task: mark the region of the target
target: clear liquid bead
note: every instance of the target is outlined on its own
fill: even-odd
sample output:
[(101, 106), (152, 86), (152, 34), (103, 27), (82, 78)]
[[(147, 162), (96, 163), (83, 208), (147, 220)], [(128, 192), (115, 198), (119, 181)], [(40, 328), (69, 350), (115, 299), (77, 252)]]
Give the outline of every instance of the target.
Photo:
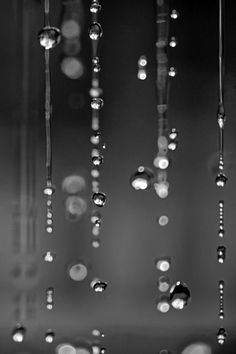
[(170, 67), (168, 75), (171, 77), (175, 77), (176, 76), (177, 72), (176, 68), (172, 67)]
[(223, 328), (221, 327), (218, 332), (217, 335), (217, 340), (219, 344), (223, 345), (225, 342), (227, 335), (225, 328)]
[(97, 278), (96, 278), (92, 280), (90, 285), (92, 289), (96, 292), (100, 292), (101, 293), (105, 291), (107, 287), (107, 283), (106, 282), (101, 280)]
[(170, 290), (170, 300), (172, 307), (178, 310), (181, 310), (186, 307), (189, 303), (191, 299), (191, 295), (190, 291), (188, 287), (185, 283), (179, 281), (175, 284), (174, 284)]
[(152, 170), (146, 167), (140, 166), (136, 172), (131, 176), (130, 181), (131, 186), (136, 190), (144, 190), (148, 188), (152, 183), (154, 178), (154, 175)]
[(93, 22), (89, 28), (89, 36), (91, 40), (99, 40), (101, 37), (103, 33), (102, 28), (100, 24), (96, 22), (94, 22), (94, 24)]
[(219, 187), (224, 187), (228, 179), (226, 175), (222, 172), (220, 172), (217, 176), (215, 180), (216, 185)]
[(101, 68), (100, 67), (100, 62), (99, 57), (96, 57), (92, 59), (93, 67), (93, 71), (97, 73), (98, 72), (99, 72)]
[(44, 261), (50, 263), (51, 263), (55, 260), (56, 254), (54, 252), (48, 251), (43, 255), (43, 257)]
[(44, 27), (38, 34), (38, 37), (40, 45), (46, 49), (48, 50), (53, 48), (58, 44), (60, 43), (61, 38), (61, 34), (59, 29), (55, 27), (46, 26), (48, 27)]
[(99, 156), (95, 156), (92, 158), (92, 162), (94, 166), (101, 166), (103, 163), (104, 157), (101, 155), (97, 155)]
[(177, 46), (177, 41), (176, 37), (172, 36), (169, 43), (170, 47), (174, 48), (175, 47)]
[(25, 337), (26, 331), (26, 330), (22, 325), (18, 324), (13, 330), (12, 335), (12, 340), (17, 343), (19, 343), (23, 342)]
[(45, 342), (50, 344), (53, 343), (55, 338), (55, 334), (52, 330), (48, 330), (45, 335)]
[(101, 6), (98, 0), (94, 0), (91, 5), (90, 8), (90, 12), (94, 14), (96, 14), (101, 10)]
[(92, 198), (94, 203), (96, 206), (103, 207), (105, 205), (106, 201), (106, 195), (104, 193), (100, 192), (98, 193), (94, 193)]
[(101, 98), (94, 97), (96, 98), (92, 98), (91, 103), (91, 108), (95, 110), (99, 110), (103, 107), (104, 103), (103, 99)]
[(177, 19), (179, 16), (179, 12), (177, 10), (173, 9), (170, 14), (170, 17), (173, 19)]

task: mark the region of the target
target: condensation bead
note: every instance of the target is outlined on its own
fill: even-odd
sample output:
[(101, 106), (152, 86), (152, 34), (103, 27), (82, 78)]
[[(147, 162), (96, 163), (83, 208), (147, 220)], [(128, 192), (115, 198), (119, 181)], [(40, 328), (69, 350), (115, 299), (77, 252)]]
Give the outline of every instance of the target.
[(93, 239), (91, 242), (92, 247), (95, 248), (99, 248), (101, 244), (101, 243), (100, 239), (96, 238), (97, 239)]
[(94, 178), (98, 178), (100, 175), (100, 173), (98, 169), (92, 169), (91, 172), (91, 176)]
[(225, 328), (220, 328), (217, 334), (217, 340), (219, 344), (223, 345), (225, 342), (227, 335)]
[(170, 17), (173, 19), (177, 19), (179, 16), (179, 12), (176, 10), (174, 8), (171, 12)]
[(90, 140), (92, 144), (96, 145), (100, 143), (100, 136), (101, 136), (100, 132), (96, 131), (95, 130), (94, 135), (91, 136)]
[(186, 307), (189, 303), (191, 299), (191, 294), (189, 289), (185, 283), (178, 281), (177, 283), (173, 285), (170, 291), (170, 300), (172, 307), (178, 310), (181, 310)]
[(168, 194), (169, 184), (166, 180), (166, 182), (156, 183), (154, 183), (154, 187), (157, 194), (161, 199), (164, 199), (168, 197)]
[(169, 257), (160, 257), (162, 258), (157, 258), (155, 261), (155, 263), (157, 270), (164, 272), (168, 271), (170, 269), (171, 263), (171, 258)]
[(166, 276), (161, 276), (160, 278), (159, 276), (158, 283), (158, 288), (160, 292), (167, 292), (169, 290), (170, 284), (170, 279)]
[(176, 37), (173, 36), (173, 38), (172, 36), (169, 43), (170, 47), (172, 47), (173, 48), (177, 46), (177, 41)]
[(56, 254), (50, 251), (48, 251), (44, 254), (43, 258), (45, 262), (52, 263), (54, 260), (56, 256)]
[(171, 141), (170, 143), (169, 141), (168, 148), (169, 150), (174, 151), (176, 150), (177, 146), (177, 142), (175, 141)]
[(144, 190), (148, 188), (152, 183), (154, 178), (154, 175), (152, 170), (146, 167), (140, 166), (136, 172), (131, 176), (130, 181), (131, 186), (136, 190)]
[(26, 331), (26, 329), (22, 326), (19, 324), (13, 329), (12, 336), (12, 340), (17, 343), (19, 343), (23, 342), (25, 337)]
[(95, 22), (93, 23), (92, 23), (89, 29), (89, 36), (91, 40), (99, 40), (99, 37), (100, 39), (103, 33), (102, 28), (100, 24), (96, 22)]
[(169, 138), (172, 140), (176, 139), (178, 137), (178, 133), (176, 129), (177, 128), (172, 128), (170, 133), (169, 134)]
[(91, 108), (95, 110), (99, 110), (103, 107), (104, 103), (103, 99), (95, 97), (96, 98), (92, 98), (91, 103)]
[(61, 34), (59, 29), (55, 27), (54, 27), (46, 26), (48, 27), (44, 27), (38, 34), (39, 41), (41, 46), (48, 50), (49, 49), (54, 48), (60, 42), (61, 38)]
[(169, 301), (169, 297), (165, 295), (161, 295), (157, 301), (156, 306), (157, 310), (158, 310), (163, 313), (167, 313), (169, 311), (170, 307)]
[(157, 168), (164, 169), (168, 168), (169, 164), (169, 160), (167, 156), (166, 155), (158, 154), (155, 159), (154, 158), (153, 165)]
[(139, 69), (137, 74), (137, 78), (140, 80), (145, 80), (147, 78), (147, 74), (145, 69)]

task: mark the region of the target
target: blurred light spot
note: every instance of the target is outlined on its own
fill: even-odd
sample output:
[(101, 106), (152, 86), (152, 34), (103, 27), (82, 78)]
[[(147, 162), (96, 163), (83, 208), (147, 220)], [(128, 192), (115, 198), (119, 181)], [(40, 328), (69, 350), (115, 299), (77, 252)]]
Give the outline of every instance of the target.
[(84, 280), (87, 276), (88, 272), (87, 268), (84, 264), (80, 263), (76, 263), (76, 264), (71, 265), (68, 270), (69, 275), (72, 280), (76, 281), (80, 281)]
[(87, 350), (89, 349), (83, 348), (76, 348), (76, 354), (91, 354), (91, 351)]
[(160, 216), (158, 221), (160, 226), (166, 226), (168, 224), (169, 220), (168, 216), (164, 215), (163, 215), (161, 216)]
[(97, 329), (93, 329), (92, 331), (92, 335), (96, 336), (96, 337), (101, 335), (101, 332)]
[(56, 353), (59, 354), (76, 354), (76, 350), (75, 347), (70, 344), (64, 343), (63, 344), (59, 344), (56, 349)]
[(100, 348), (98, 346), (94, 345), (92, 347), (92, 353), (95, 354), (100, 354)]
[(78, 175), (72, 175), (65, 177), (62, 182), (62, 190), (67, 193), (71, 194), (75, 194), (85, 189), (86, 185), (85, 179), (82, 176)]
[(210, 346), (204, 343), (195, 343), (186, 347), (182, 352), (182, 354), (212, 354), (212, 351)]
[(65, 202), (66, 214), (66, 216), (67, 220), (72, 221), (76, 221), (86, 212), (87, 208), (87, 202), (82, 198), (78, 196), (68, 196)]
[(162, 297), (161, 295), (158, 301), (156, 306), (159, 311), (163, 313), (165, 313), (169, 311), (170, 307), (169, 300), (167, 296), (163, 295)]
[(83, 74), (84, 72), (84, 68), (82, 63), (78, 58), (74, 57), (66, 57), (62, 59), (61, 64), (61, 69), (64, 74), (69, 78), (72, 79), (76, 79), (80, 78)]
[(156, 267), (159, 270), (163, 272), (165, 272), (169, 270), (170, 269), (171, 261), (169, 257), (163, 257), (165, 258), (160, 258), (155, 261)]
[(68, 39), (74, 38), (79, 36), (81, 31), (80, 27), (78, 22), (73, 19), (69, 19), (69, 20), (64, 21), (62, 25), (61, 30), (62, 36)]
[(169, 183), (167, 182), (163, 182), (161, 183), (154, 183), (154, 187), (156, 192), (159, 197), (159, 198), (163, 199), (168, 197), (168, 195)]

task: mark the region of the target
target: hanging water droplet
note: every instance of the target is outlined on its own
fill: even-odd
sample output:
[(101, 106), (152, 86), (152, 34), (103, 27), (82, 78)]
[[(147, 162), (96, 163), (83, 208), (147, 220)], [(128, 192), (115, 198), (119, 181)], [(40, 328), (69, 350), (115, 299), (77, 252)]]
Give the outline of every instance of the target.
[(100, 192), (98, 193), (94, 193), (92, 198), (95, 205), (100, 206), (98, 207), (103, 207), (105, 205), (106, 201), (106, 195), (104, 193)]
[(154, 188), (158, 196), (162, 199), (164, 199), (168, 197), (168, 194), (169, 184), (166, 180), (166, 182), (156, 183), (154, 183)]
[(46, 232), (50, 234), (53, 232), (53, 228), (51, 224), (50, 226), (46, 226)]
[(104, 160), (104, 157), (101, 155), (97, 155), (99, 156), (94, 156), (92, 159), (93, 165), (96, 166), (101, 166)]
[(140, 56), (140, 57), (138, 61), (138, 66), (145, 67), (147, 64), (147, 59), (145, 55), (144, 55)]
[(177, 141), (170, 141), (168, 145), (168, 149), (172, 151), (175, 151), (177, 148)]
[(223, 345), (225, 342), (227, 335), (225, 328), (220, 328), (217, 334), (217, 340), (219, 344)]
[(100, 239), (96, 238), (97, 239), (93, 239), (91, 242), (92, 247), (95, 248), (99, 248), (101, 244), (101, 243)]
[(165, 295), (161, 295), (157, 301), (156, 306), (157, 310), (158, 310), (163, 313), (167, 313), (169, 311), (170, 307), (169, 301), (169, 297)]
[(53, 262), (56, 256), (56, 254), (50, 251), (47, 251), (43, 256), (44, 261), (49, 263)]
[(215, 180), (216, 185), (219, 187), (224, 187), (228, 179), (224, 173), (222, 172), (220, 172), (217, 176)]
[(93, 22), (89, 28), (89, 36), (91, 40), (99, 40), (99, 37), (100, 39), (103, 33), (102, 28), (100, 24), (96, 22), (94, 22), (94, 24)]
[(178, 310), (181, 310), (186, 307), (189, 303), (191, 299), (191, 295), (190, 291), (188, 287), (185, 283), (178, 281), (177, 283), (173, 285), (170, 291), (170, 300), (172, 307)]
[(153, 171), (150, 169), (146, 167), (140, 166), (136, 172), (131, 176), (130, 181), (131, 186), (136, 190), (144, 190), (148, 188), (151, 184), (153, 182), (154, 176)]
[(91, 108), (95, 110), (99, 110), (103, 107), (104, 103), (103, 99), (101, 98), (94, 97), (96, 98), (92, 98), (91, 103)]
[(139, 69), (137, 74), (137, 78), (140, 80), (145, 80), (147, 77), (147, 73), (145, 69)]
[(158, 154), (155, 159), (154, 158), (153, 165), (157, 168), (164, 169), (168, 168), (169, 164), (169, 160), (167, 156), (164, 154), (158, 153)]
[(174, 47), (173, 48), (177, 46), (177, 42), (176, 37), (172, 36), (169, 43), (170, 47)]
[(171, 258), (169, 257), (160, 257), (155, 260), (155, 263), (157, 270), (164, 272), (168, 271), (170, 269), (171, 263)]
[(107, 283), (97, 278), (96, 278), (92, 280), (90, 285), (92, 289), (96, 292), (103, 292), (105, 291), (107, 287)]
[(38, 34), (38, 38), (41, 46), (48, 50), (49, 49), (54, 48), (60, 42), (61, 38), (61, 34), (59, 29), (55, 27), (54, 27), (46, 26), (48, 27), (44, 27)]
[(172, 128), (170, 134), (169, 132), (169, 137), (172, 141), (173, 140), (177, 139), (178, 135), (178, 133), (176, 129), (177, 128)]
[(168, 75), (171, 77), (175, 77), (176, 76), (177, 72), (176, 68), (172, 67), (170, 67)]
[(167, 292), (169, 289), (170, 285), (170, 281), (169, 277), (165, 276), (161, 276), (160, 278), (159, 276), (158, 283), (158, 288), (160, 292)]
[(20, 343), (24, 341), (25, 335), (26, 333), (26, 329), (22, 326), (23, 325), (17, 324), (15, 328), (13, 329), (12, 336), (12, 340), (17, 343)]
[(49, 343), (49, 344), (53, 343), (55, 337), (55, 333), (51, 330), (48, 330), (45, 335), (45, 342)]
[(159, 217), (158, 222), (160, 226), (166, 226), (168, 224), (169, 220), (168, 216), (164, 215), (163, 215)]
[(43, 191), (44, 195), (48, 196), (52, 196), (55, 191), (55, 187), (52, 186), (51, 183), (48, 183), (46, 187), (45, 187)]
[(177, 19), (179, 16), (179, 12), (176, 10), (174, 8), (171, 12), (170, 17), (173, 19)]
[(100, 5), (98, 0), (93, 0), (93, 1), (90, 7), (90, 12), (95, 14), (99, 12), (101, 9), (101, 5)]
[(226, 250), (225, 246), (219, 246), (217, 249), (217, 258), (219, 263), (224, 263), (224, 262), (226, 258)]

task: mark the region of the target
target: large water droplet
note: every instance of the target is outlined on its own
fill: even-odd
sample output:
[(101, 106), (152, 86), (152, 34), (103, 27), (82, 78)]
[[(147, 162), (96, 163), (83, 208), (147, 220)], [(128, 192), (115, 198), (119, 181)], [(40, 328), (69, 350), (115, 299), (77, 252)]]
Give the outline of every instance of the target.
[(225, 342), (227, 335), (225, 328), (220, 328), (217, 334), (217, 340), (219, 344), (223, 345)]
[(99, 279), (100, 278), (96, 278), (92, 280), (90, 285), (92, 289), (96, 292), (100, 292), (100, 293), (105, 291), (107, 287), (107, 283), (106, 282)]
[(185, 283), (178, 281), (177, 283), (173, 285), (170, 291), (170, 300), (172, 307), (178, 310), (181, 310), (186, 307), (189, 303), (191, 299), (191, 294), (189, 289)]
[(92, 98), (91, 103), (91, 108), (95, 110), (99, 110), (103, 107), (104, 103), (103, 99), (102, 98), (94, 97), (96, 98)]
[(100, 24), (96, 22), (95, 22), (93, 23), (92, 23), (89, 29), (89, 36), (91, 40), (97, 40), (101, 37), (103, 33), (102, 28)]
[(99, 156), (94, 156), (92, 159), (93, 165), (96, 166), (101, 166), (104, 160), (104, 157), (101, 155), (97, 155)]
[(220, 172), (217, 176), (215, 180), (216, 185), (219, 187), (224, 187), (228, 179), (226, 175), (222, 172)]
[(146, 167), (141, 166), (137, 169), (139, 170), (133, 174), (130, 179), (130, 183), (132, 187), (136, 190), (144, 190), (148, 188), (153, 181), (154, 177), (152, 170)]
[(49, 344), (53, 343), (55, 337), (55, 333), (51, 330), (48, 330), (45, 335), (45, 342), (49, 343)]
[(19, 343), (23, 342), (24, 338), (25, 338), (26, 330), (22, 325), (18, 324), (13, 330), (12, 335), (12, 340), (15, 342)]
[(174, 8), (171, 12), (170, 17), (173, 19), (177, 19), (179, 16), (179, 12), (176, 10)]
[(101, 9), (101, 5), (100, 5), (98, 0), (93, 0), (93, 1), (90, 7), (90, 12), (95, 14), (99, 12)]
[(104, 193), (100, 192), (98, 193), (94, 193), (92, 198), (94, 203), (96, 206), (103, 207), (105, 205), (106, 201), (106, 195)]
[(217, 258), (219, 263), (224, 263), (224, 262), (226, 258), (226, 247), (224, 246), (219, 246), (217, 249)]
[(59, 29), (55, 27), (54, 27), (46, 26), (48, 27), (44, 27), (38, 34), (38, 38), (41, 46), (42, 46), (47, 50), (55, 47), (60, 42), (61, 38), (61, 34)]

